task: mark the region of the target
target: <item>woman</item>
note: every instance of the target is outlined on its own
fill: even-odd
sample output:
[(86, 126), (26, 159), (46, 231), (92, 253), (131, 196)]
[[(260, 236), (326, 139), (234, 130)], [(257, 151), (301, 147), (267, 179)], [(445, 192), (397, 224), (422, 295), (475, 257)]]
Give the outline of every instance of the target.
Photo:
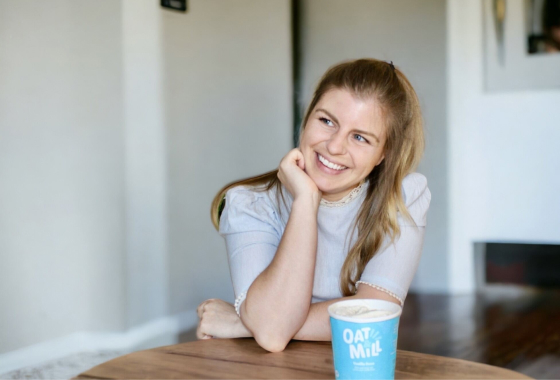
[[(383, 299), (402, 305), (418, 264), (422, 246), (427, 213), (431, 196), (424, 176), (413, 172), (421, 157), (424, 146), (422, 119), (418, 99), (408, 80), (393, 64), (373, 59), (361, 59), (335, 65), (326, 72), (318, 85), (303, 120), (298, 148), (291, 150), (281, 161), (278, 169), (262, 175), (228, 184), (217, 194), (212, 205), (213, 222), (225, 239), (236, 300), (235, 306), (220, 300), (207, 300), (198, 307), (199, 323), (197, 334), (198, 339), (216, 338), (253, 337), (261, 347), (272, 352), (282, 351), (290, 340), (331, 340), (327, 306), (342, 299), (361, 298)], [(225, 206), (221, 203), (225, 193)]]

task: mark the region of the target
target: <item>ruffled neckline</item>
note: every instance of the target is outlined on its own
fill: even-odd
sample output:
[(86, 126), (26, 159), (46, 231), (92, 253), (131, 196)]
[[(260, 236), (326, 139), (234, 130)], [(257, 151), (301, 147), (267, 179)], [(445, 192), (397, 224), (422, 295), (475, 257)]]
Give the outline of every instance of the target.
[(360, 184), (360, 185), (355, 188), (341, 199), (337, 201), (328, 201), (322, 198), (320, 202), (320, 206), (329, 208), (342, 207), (348, 204), (361, 195), (368, 185), (364, 179)]

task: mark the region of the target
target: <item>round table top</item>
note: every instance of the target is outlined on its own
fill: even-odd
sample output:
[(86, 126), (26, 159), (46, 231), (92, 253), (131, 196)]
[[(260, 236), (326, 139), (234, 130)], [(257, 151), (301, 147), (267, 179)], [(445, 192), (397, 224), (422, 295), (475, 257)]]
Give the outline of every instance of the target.
[[(291, 341), (284, 351), (276, 353), (269, 352), (261, 348), (252, 337), (243, 339), (216, 339), (202, 340), (140, 351), (119, 357), (97, 366), (79, 375), (76, 379), (91, 378), (124, 379), (191, 379), (195, 378), (228, 379), (335, 379), (334, 372), (331, 342)], [(463, 360), (398, 350), (395, 375), (396, 379), (528, 379), (529, 377), (510, 370)]]

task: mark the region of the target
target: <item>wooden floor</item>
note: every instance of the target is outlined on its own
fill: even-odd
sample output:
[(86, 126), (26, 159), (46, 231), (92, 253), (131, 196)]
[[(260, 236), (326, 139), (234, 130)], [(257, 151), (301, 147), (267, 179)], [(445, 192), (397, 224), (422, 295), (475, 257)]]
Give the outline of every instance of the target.
[(537, 379), (560, 379), (560, 291), (543, 291), (506, 287), (492, 287), (483, 294), (468, 296), (418, 295), (411, 294), (407, 297), (400, 324), (398, 348), (401, 349), (463, 359), (511, 369)]
[[(560, 291), (540, 291), (528, 289), (495, 286), (489, 289), (483, 294), (468, 296), (424, 295), (408, 294), (400, 323), (398, 349), (463, 359), (511, 369), (537, 379), (560, 379)], [(195, 331), (189, 331), (179, 337), (180, 342), (196, 340)]]

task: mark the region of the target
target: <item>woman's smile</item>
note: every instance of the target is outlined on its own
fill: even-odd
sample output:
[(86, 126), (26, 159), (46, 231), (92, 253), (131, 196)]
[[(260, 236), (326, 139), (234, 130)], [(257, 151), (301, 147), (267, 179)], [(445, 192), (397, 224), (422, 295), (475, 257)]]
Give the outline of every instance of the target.
[(323, 156), (318, 153), (316, 153), (316, 164), (319, 169), (323, 172), (330, 175), (338, 175), (344, 172), (349, 168), (344, 166), (343, 166), (333, 163), (328, 160)]

